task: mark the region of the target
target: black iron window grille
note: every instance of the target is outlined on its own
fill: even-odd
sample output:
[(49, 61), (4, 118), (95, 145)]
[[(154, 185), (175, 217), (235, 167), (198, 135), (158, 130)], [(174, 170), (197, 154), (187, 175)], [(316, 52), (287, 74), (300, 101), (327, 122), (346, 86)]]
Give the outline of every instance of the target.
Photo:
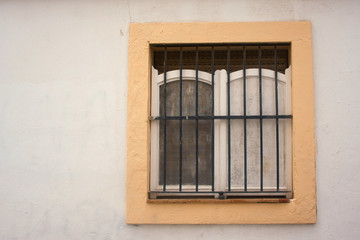
[(290, 44), (286, 43), (262, 44), (161, 44), (152, 45), (153, 66), (152, 73), (151, 132), (151, 163), (150, 198), (284, 198), (292, 198), (291, 165), (292, 160), (291, 149), (291, 73), (289, 64)]

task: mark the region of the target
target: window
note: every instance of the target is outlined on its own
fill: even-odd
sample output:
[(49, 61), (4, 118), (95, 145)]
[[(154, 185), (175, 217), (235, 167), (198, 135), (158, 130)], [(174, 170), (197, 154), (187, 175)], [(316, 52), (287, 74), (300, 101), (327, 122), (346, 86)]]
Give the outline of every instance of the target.
[[(127, 151), (127, 223), (132, 224), (223, 224), (312, 223), (316, 222), (315, 158), (314, 131), (314, 118), (311, 27), (309, 22), (262, 22), (257, 23), (162, 23), (130, 24), (128, 75), (128, 96)], [(171, 198), (161, 199), (155, 199), (149, 198), (150, 186), (152, 176), (151, 171), (151, 124), (157, 120), (149, 120), (149, 116), (157, 116), (151, 113), (151, 84), (152, 74), (156, 72), (151, 70), (154, 63), (159, 75), (163, 74), (164, 70), (157, 68), (152, 56), (153, 46), (158, 45), (168, 46), (168, 53), (170, 58), (170, 44), (196, 44), (205, 43), (211, 45), (231, 45), (235, 43), (260, 44), (275, 43), (279, 45), (290, 42), (291, 50), (288, 61), (291, 65), (291, 117), (284, 120), (291, 123), (291, 158), (292, 162), (291, 171), (292, 199), (284, 203), (268, 203), (273, 200), (234, 199), (229, 197), (225, 199), (211, 198), (203, 199), (199, 197), (188, 199)], [(236, 80), (235, 74), (244, 75), (241, 69), (228, 70), (225, 65), (215, 70), (217, 78), (224, 74), (226, 79), (230, 71), (230, 91), (233, 83), (241, 85), (242, 79)], [(208, 80), (198, 82), (198, 90), (211, 92), (214, 84), (207, 84)], [(177, 72), (180, 68), (169, 64), (167, 71), (168, 77)], [(205, 176), (199, 183), (199, 188), (209, 185), (210, 176)], [(222, 174), (215, 173), (214, 181), (223, 184)], [(249, 68), (246, 72), (246, 83), (250, 78), (259, 79), (256, 75), (252, 76)], [(224, 144), (220, 136), (229, 137), (226, 131), (218, 131), (220, 144)], [(227, 119), (213, 119), (227, 128)], [(199, 64), (199, 77), (206, 76), (201, 72), (209, 72)], [(185, 72), (188, 67), (183, 65), (183, 74), (194, 77), (194, 72)], [(199, 114), (209, 115), (207, 109), (198, 109)], [(169, 185), (167, 191), (171, 189), (170, 185), (176, 186), (176, 178), (165, 181), (175, 181)], [(209, 125), (205, 124), (203, 132), (208, 132)], [(230, 99), (231, 109), (235, 109), (231, 104), (237, 104)], [(225, 149), (234, 147), (225, 143)], [(189, 85), (193, 85), (194, 80), (188, 80)], [(229, 135), (232, 144), (235, 137)], [(226, 165), (218, 163), (219, 168)], [(185, 124), (191, 120), (182, 120)], [(266, 75), (263, 71), (263, 82)], [(163, 180), (159, 179), (159, 187)], [(201, 168), (198, 176), (202, 175)], [(238, 110), (242, 106), (241, 101)], [(173, 80), (174, 85), (178, 84)], [(231, 130), (231, 134), (236, 131)]]
[[(152, 76), (151, 171), (150, 197), (157, 198), (211, 197), (220, 198), (247, 198), (252, 197), (291, 198), (291, 74), (288, 62), (289, 44), (280, 44), (236, 44), (212, 45), (204, 44), (186, 45), (155, 46), (154, 57), (155, 66), (164, 73), (158, 74), (158, 69), (152, 68)], [(174, 70), (178, 66), (179, 70), (167, 71), (169, 64)], [(182, 68), (190, 68), (195, 68), (191, 70)]]

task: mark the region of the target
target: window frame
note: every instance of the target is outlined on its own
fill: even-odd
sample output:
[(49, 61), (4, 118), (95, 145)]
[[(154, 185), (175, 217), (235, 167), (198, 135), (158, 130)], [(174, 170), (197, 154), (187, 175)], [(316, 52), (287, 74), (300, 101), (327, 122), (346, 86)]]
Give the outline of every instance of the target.
[[(242, 186), (232, 185), (231, 191), (229, 192), (227, 183), (228, 179), (228, 155), (226, 151), (227, 147), (227, 123), (225, 119), (216, 121), (214, 128), (214, 190), (211, 185), (198, 185), (198, 191), (195, 191), (196, 187), (195, 184), (181, 184), (181, 190), (179, 184), (167, 184), (165, 193), (163, 186), (159, 184), (160, 158), (160, 121), (155, 119), (160, 116), (160, 107), (164, 105), (160, 100), (160, 88), (164, 83), (164, 73), (158, 74), (158, 70), (152, 67), (151, 92), (151, 147), (150, 194), (150, 199), (156, 199), (156, 196), (167, 198), (179, 198), (190, 197), (195, 198), (201, 196), (212, 198), (219, 198), (219, 194), (223, 194), (224, 197), (229, 196), (237, 198), (256, 197), (261, 201), (261, 198), (266, 197), (275, 199), (280, 197), (288, 199), (292, 198), (291, 169), (291, 119), (287, 119), (284, 124), (285, 129), (283, 138), (289, 139), (284, 147), (286, 155), (283, 163), (286, 167), (282, 173), (284, 180), (284, 185), (280, 186), (279, 190), (288, 192), (276, 192), (276, 186), (270, 186), (264, 187), (264, 193), (256, 192), (261, 190), (254, 186), (247, 186), (248, 192)], [(269, 91), (273, 92), (276, 79), (278, 80), (279, 85), (284, 84), (283, 90), (285, 94), (281, 100), (285, 102), (284, 111), (278, 115), (291, 115), (291, 65), (282, 73), (278, 72), (276, 76), (275, 70), (261, 69), (261, 73), (264, 91)], [(227, 84), (228, 72), (224, 69), (214, 71), (214, 116), (227, 116)], [(198, 81), (212, 86), (212, 73), (201, 71), (185, 69), (166, 71), (166, 83), (180, 82), (180, 78), (184, 81), (196, 81), (196, 71), (198, 74)], [(229, 74), (230, 82), (243, 81), (244, 75), (244, 70), (237, 70)], [(259, 68), (248, 68), (245, 73), (247, 78), (255, 77), (257, 83), (259, 76)], [(273, 82), (274, 86), (265, 90), (265, 83), (270, 81)], [(247, 93), (258, 95), (258, 86), (254, 91)], [(236, 144), (237, 140), (232, 138), (232, 143)], [(243, 156), (234, 155), (235, 159)], [(263, 101), (270, 100), (263, 97)], [(252, 130), (249, 125), (248, 132)], [(261, 169), (257, 169), (258, 175)], [(213, 171), (210, 167), (209, 171)], [(266, 174), (265, 170), (262, 174)], [(275, 113), (275, 106), (273, 110)], [(252, 154), (248, 152), (249, 156)]]
[[(128, 73), (128, 111), (127, 134), (127, 223), (132, 224), (227, 224), (302, 223), (316, 223), (316, 217), (315, 158), (313, 84), (311, 22), (258, 22), (256, 23), (138, 23), (130, 24)], [(151, 99), (151, 51), (150, 44), (187, 43), (278, 43), (285, 42), (291, 43), (292, 89), (292, 130), (293, 140), (292, 144), (293, 174), (292, 178), (293, 186), (293, 199), (285, 204), (254, 203), (250, 201), (213, 199), (203, 200), (149, 200), (148, 196), (150, 176), (150, 123), (149, 119)]]

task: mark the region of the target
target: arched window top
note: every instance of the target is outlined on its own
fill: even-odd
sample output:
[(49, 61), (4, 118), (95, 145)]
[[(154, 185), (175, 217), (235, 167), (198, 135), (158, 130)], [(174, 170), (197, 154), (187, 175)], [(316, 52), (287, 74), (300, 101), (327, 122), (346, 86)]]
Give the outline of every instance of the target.
[[(173, 70), (166, 73), (166, 82), (168, 83), (180, 80), (180, 70)], [(196, 80), (196, 70), (182, 69), (182, 80)], [(202, 71), (198, 71), (198, 80), (205, 83), (210, 84), (212, 83), (212, 76), (210, 73)], [(268, 69), (261, 69), (261, 73), (263, 78), (268, 78), (275, 79), (275, 71)], [(243, 70), (238, 70), (230, 73), (230, 81), (232, 81), (243, 78)], [(259, 77), (259, 68), (251, 68), (246, 70), (246, 77)], [(278, 81), (286, 83), (286, 73), (284, 74), (277, 71), (277, 77)], [(158, 80), (157, 84), (161, 86), (164, 82), (164, 73), (158, 75)], [(224, 70), (217, 70), (215, 73), (222, 71), (227, 71), (223, 69)], [(153, 68), (153, 72), (154, 70), (157, 75), (157, 70)], [(287, 68), (286, 72), (289, 70)]]
[[(275, 71), (268, 69), (261, 69), (261, 74), (263, 78), (270, 78), (275, 79)], [(230, 81), (236, 80), (238, 79), (242, 79), (244, 75), (243, 74), (244, 71), (242, 70), (237, 70), (239, 71), (231, 72), (230, 75)], [(259, 70), (260, 69), (256, 68), (245, 69), (246, 73), (246, 77), (258, 77), (259, 75)], [(286, 74), (285, 74), (278, 72), (277, 73), (277, 79), (282, 82), (286, 82)], [(287, 70), (286, 68), (285, 73), (287, 73), (288, 69)]]
[[(171, 70), (173, 71), (168, 71), (166, 74), (166, 82), (168, 83), (176, 81), (180, 79), (180, 70)], [(196, 80), (196, 70), (192, 70), (184, 69), (182, 71), (182, 80)], [(208, 83), (206, 84), (211, 84), (212, 78), (211, 74), (203, 71), (198, 71), (198, 80), (201, 82)], [(162, 85), (164, 81), (164, 73), (158, 75), (158, 85)], [(157, 70), (153, 68), (153, 72), (155, 70), (157, 73)]]

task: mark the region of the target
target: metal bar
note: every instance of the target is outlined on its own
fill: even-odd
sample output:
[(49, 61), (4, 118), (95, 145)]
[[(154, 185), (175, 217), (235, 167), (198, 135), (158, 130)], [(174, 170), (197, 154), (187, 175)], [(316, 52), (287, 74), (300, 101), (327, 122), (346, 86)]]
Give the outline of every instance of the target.
[[(214, 191), (214, 181), (215, 173), (214, 154), (214, 118), (212, 118), (212, 127), (211, 131), (212, 137), (212, 146), (211, 150), (212, 152), (211, 156), (212, 168), (212, 182), (211, 180), (212, 191)], [(212, 84), (212, 117), (214, 117), (214, 73), (215, 75), (214, 68), (214, 46), (212, 46), (211, 53), (211, 62)]]
[[(262, 192), (263, 188), (263, 120), (264, 119), (260, 118), (260, 189)], [(262, 111), (263, 113), (262, 106), (262, 68), (261, 63), (262, 65), (261, 58), (261, 46), (260, 44), (258, 49), (259, 59), (259, 113), (262, 118)]]
[[(228, 191), (231, 191), (231, 124), (230, 119), (229, 117), (228, 119), (228, 139), (227, 143), (228, 149)], [(227, 110), (227, 114), (228, 118), (230, 115), (230, 108), (231, 110), (230, 101), (230, 58), (230, 46), (227, 46), (227, 104), (228, 102)]]
[[(181, 193), (182, 189), (182, 126), (182, 119), (179, 120), (180, 125), (179, 134), (179, 152), (180, 150), (179, 159), (179, 190)], [(179, 104), (179, 115), (182, 116), (182, 83), (183, 85), (182, 78), (182, 73), (183, 55), (183, 49), (184, 48), (180, 47), (180, 81)]]
[[(196, 118), (196, 191), (198, 191), (199, 178), (198, 167), (199, 169), (198, 162), (198, 140), (199, 136), (198, 127), (198, 118)], [(198, 63), (199, 55), (198, 57), (199, 52), (198, 50), (198, 46), (196, 46), (196, 107), (196, 116), (198, 116)]]
[(291, 191), (273, 191), (269, 190), (259, 191), (251, 191), (249, 190), (245, 192), (243, 191), (207, 191), (203, 191), (196, 193), (193, 191), (182, 191), (181, 193), (177, 191), (169, 191), (165, 192), (161, 191), (150, 191), (150, 193), (170, 194), (179, 194), (177, 195), (184, 194), (190, 194), (194, 195), (201, 194), (210, 194), (217, 193), (240, 194), (262, 193), (272, 194), (285, 193), (291, 193)]
[[(164, 46), (171, 47), (191, 47), (202, 46), (200, 47), (206, 46), (210, 47), (215, 46), (257, 46), (260, 44), (263, 46), (274, 46), (274, 43), (263, 43), (257, 42), (259, 43), (191, 43), (173, 44), (150, 44), (151, 47), (166, 47)], [(281, 42), (283, 43), (276, 43), (276, 45), (281, 46), (290, 46), (290, 43), (286, 42)]]
[(177, 120), (181, 119), (191, 120), (202, 119), (200, 120), (211, 119), (291, 119), (293, 115), (261, 115), (263, 116), (257, 115), (245, 115), (247, 116), (241, 115), (219, 116), (207, 116), (199, 115), (197, 116), (167, 116), (166, 118), (162, 116), (152, 117), (151, 116), (149, 120)]
[[(280, 176), (279, 171), (279, 120), (280, 119), (276, 118), (276, 162), (277, 176), (276, 174), (277, 180), (277, 191), (279, 191), (279, 179)], [(277, 45), (275, 45), (274, 48), (275, 54), (274, 52), (275, 64), (275, 90), (276, 112), (276, 116), (278, 116), (278, 86), (277, 67)]]
[[(247, 190), (247, 124), (246, 120), (247, 120), (245, 117), (244, 122), (244, 188), (246, 192)], [(244, 116), (246, 116), (246, 49), (244, 44), (243, 49), (243, 112)]]
[(167, 47), (164, 47), (164, 118), (165, 116), (164, 125), (164, 161), (163, 178), (163, 191), (166, 191), (166, 154), (166, 142), (167, 144), (166, 137), (166, 100), (166, 76), (167, 58)]

